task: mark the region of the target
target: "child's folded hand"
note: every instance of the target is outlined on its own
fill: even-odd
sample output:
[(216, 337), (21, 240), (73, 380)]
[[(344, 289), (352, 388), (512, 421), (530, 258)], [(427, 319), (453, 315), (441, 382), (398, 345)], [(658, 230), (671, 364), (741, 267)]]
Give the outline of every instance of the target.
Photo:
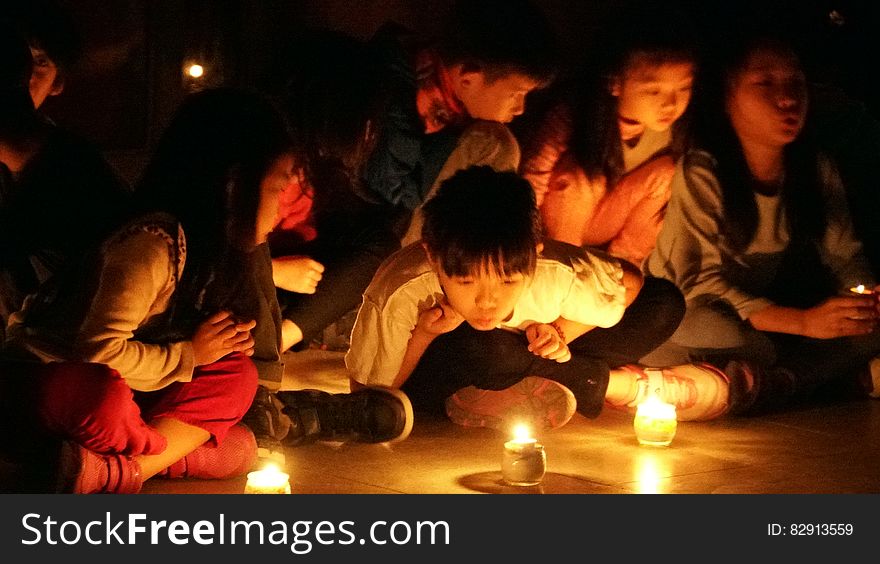
[(450, 306), (446, 300), (442, 299), (433, 307), (422, 312), (419, 316), (417, 328), (428, 334), (437, 335), (449, 332), (457, 328), (463, 322), (464, 318)]
[(566, 343), (553, 326), (549, 324), (539, 323), (535, 323), (526, 328), (526, 337), (529, 343), (528, 350), (538, 356), (559, 362), (566, 362), (571, 359), (571, 353)]
[(250, 332), (256, 325), (256, 321), (236, 321), (229, 311), (220, 311), (206, 319), (197, 329), (192, 339), (194, 365), (199, 366), (212, 363), (233, 352), (241, 352), (249, 356), (253, 354), (254, 339)]
[(315, 294), (318, 283), (322, 280), (324, 269), (323, 265), (307, 256), (297, 255), (293, 256), (277, 257), (272, 260), (273, 270), (273, 279), (276, 287), (293, 292), (307, 294)]

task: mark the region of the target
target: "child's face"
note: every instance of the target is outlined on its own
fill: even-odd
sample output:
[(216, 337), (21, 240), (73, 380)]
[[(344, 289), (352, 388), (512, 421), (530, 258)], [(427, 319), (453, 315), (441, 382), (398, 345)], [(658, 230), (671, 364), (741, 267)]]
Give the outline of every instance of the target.
[(44, 50), (36, 47), (30, 48), (33, 59), (33, 65), (29, 88), (30, 93), (35, 108), (39, 108), (48, 97), (59, 94), (63, 89), (63, 82), (56, 65), (48, 56)]
[(726, 104), (731, 123), (741, 140), (765, 145), (784, 146), (793, 141), (803, 128), (807, 110), (807, 96), (806, 79), (797, 60), (793, 54), (769, 48), (762, 48), (751, 52), (742, 70), (730, 78), (728, 88)]
[(670, 62), (658, 64), (648, 59), (646, 55), (637, 55), (632, 58), (621, 76), (614, 78), (611, 82), (611, 94), (617, 97), (618, 116), (626, 120), (636, 122), (653, 131), (665, 131), (683, 115), (690, 101), (694, 74), (694, 65), (689, 62)]
[(289, 186), (294, 179), (294, 159), (292, 155), (283, 155), (275, 161), (264, 176), (260, 186), (260, 198), (256, 222), (256, 245), (262, 244), (267, 241), (269, 234), (275, 226), (279, 208), (279, 197), (282, 191)]
[(482, 268), (468, 276), (448, 276), (436, 263), (434, 266), (449, 304), (476, 330), (493, 330), (503, 321), (510, 317), (527, 284), (528, 278), (520, 272), (509, 276), (501, 275), (492, 267)]
[(487, 80), (485, 73), (481, 71), (475, 72), (460, 72), (455, 79), (455, 92), (463, 104), (467, 112), (472, 118), (503, 123), (508, 123), (525, 111), (525, 96), (540, 85), (533, 79), (518, 73), (507, 74), (491, 81)]

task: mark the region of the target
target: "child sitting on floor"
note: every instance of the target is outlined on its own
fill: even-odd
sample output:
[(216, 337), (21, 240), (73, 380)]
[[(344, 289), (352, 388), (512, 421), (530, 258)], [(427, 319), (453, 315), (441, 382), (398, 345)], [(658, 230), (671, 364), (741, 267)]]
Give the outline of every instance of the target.
[(422, 242), (408, 246), (386, 260), (365, 293), (346, 358), (354, 390), (364, 386), (384, 386), (404, 390), (417, 410), (446, 413), (461, 425), (504, 427), (514, 418), (527, 418), (540, 427), (560, 427), (576, 410), (589, 417), (597, 417), (606, 401), (616, 406), (637, 405), (650, 390), (678, 406), (681, 420), (710, 419), (726, 412), (729, 384), (719, 372), (694, 365), (647, 375), (631, 365), (668, 338), (677, 326), (685, 306), (680, 293), (669, 281), (644, 277), (630, 264), (571, 245), (540, 239), (540, 222), (531, 185), (515, 174), (498, 172), (488, 167), (471, 167), (452, 176), (424, 206), (425, 219)]
[[(880, 360), (869, 361), (880, 353), (880, 334), (877, 330), (878, 308), (872, 274), (852, 227), (843, 185), (832, 160), (822, 153), (809, 135), (807, 83), (800, 61), (790, 45), (774, 31), (757, 30), (728, 41), (717, 65), (699, 128), (699, 150), (690, 151), (675, 178), (667, 220), (645, 267), (649, 273), (676, 282), (687, 299), (687, 311), (681, 324), (669, 341), (645, 359), (654, 362), (710, 361), (722, 367), (729, 376), (745, 383), (737, 410), (754, 414), (816, 395), (831, 385), (852, 384), (858, 372), (865, 376), (864, 386), (875, 396), (880, 388)], [(859, 284), (867, 285), (867, 295), (852, 293), (848, 289)]]
[(623, 23), (612, 27), (597, 59), (597, 68), (591, 68), (547, 115), (534, 138), (525, 144), (522, 174), (534, 187), (547, 237), (573, 244), (603, 248), (611, 254), (640, 266), (653, 247), (661, 226), (669, 196), (675, 160), (679, 157), (686, 140), (683, 116), (689, 104), (696, 68), (696, 56), (687, 34), (679, 27), (658, 26), (656, 18), (667, 7), (635, 15), (623, 14)]
[(293, 166), (288, 131), (271, 106), (248, 93), (218, 89), (194, 95), (183, 104), (164, 135), (137, 191), (138, 214), (92, 251), (41, 286), (11, 318), (2, 365), (2, 428), (9, 429), (11, 420), (34, 421), (27, 429), (62, 439), (57, 468), (56, 491), (82, 493), (135, 493), (151, 476), (222, 478), (244, 473), (255, 460), (256, 446), (251, 430), (238, 424), (254, 396), (258, 376), (252, 360), (255, 301), (262, 293), (253, 285), (256, 263), (269, 257), (256, 252), (273, 226), (279, 192), (289, 182)]

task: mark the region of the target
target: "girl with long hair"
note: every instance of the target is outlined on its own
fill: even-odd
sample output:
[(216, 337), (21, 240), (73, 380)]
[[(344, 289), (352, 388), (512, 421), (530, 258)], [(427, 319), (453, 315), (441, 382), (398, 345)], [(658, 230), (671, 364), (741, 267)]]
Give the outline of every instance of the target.
[[(12, 319), (5, 348), (4, 375), (23, 390), (17, 400), (29, 411), (37, 431), (62, 439), (55, 489), (67, 493), (134, 493), (151, 476), (218, 478), (234, 476), (247, 470), (256, 458), (256, 443), (250, 430), (238, 423), (253, 401), (258, 375), (253, 361), (255, 318), (262, 289), (276, 303), (270, 279), (268, 289), (257, 288), (258, 261), (268, 261), (268, 254), (258, 253), (274, 223), (280, 191), (290, 182), (293, 168), (290, 139), (284, 123), (269, 104), (250, 93), (228, 89), (199, 92), (185, 101), (165, 132), (136, 192), (138, 213), (75, 266), (44, 285)], [(275, 327), (276, 348), (280, 346), (279, 327)]]
[[(880, 334), (876, 330), (878, 307), (872, 277), (852, 229), (843, 186), (832, 161), (812, 144), (807, 124), (807, 82), (797, 55), (783, 39), (764, 33), (751, 33), (727, 44), (716, 67), (719, 76), (707, 81), (706, 109), (699, 114), (696, 131), (699, 148), (687, 154), (673, 183), (673, 193), (663, 230), (645, 267), (649, 273), (672, 280), (682, 289), (688, 304), (684, 320), (668, 342), (648, 357), (657, 362), (705, 360), (723, 367), (738, 391), (735, 412), (757, 411), (810, 395), (827, 384), (863, 370), (880, 349)], [(867, 288), (865, 295), (847, 291), (861, 284)]]
[(601, 42), (594, 64), (585, 69), (582, 77), (562, 90), (561, 101), (553, 106), (526, 147), (521, 172), (534, 187), (547, 237), (581, 246), (602, 247), (611, 254), (639, 266), (650, 251), (662, 224), (675, 160), (682, 152), (686, 137), (683, 117), (688, 107), (696, 70), (696, 58), (693, 45), (681, 28), (673, 30), (657, 25), (648, 14), (622, 17), (622, 23), (611, 26), (608, 39)]

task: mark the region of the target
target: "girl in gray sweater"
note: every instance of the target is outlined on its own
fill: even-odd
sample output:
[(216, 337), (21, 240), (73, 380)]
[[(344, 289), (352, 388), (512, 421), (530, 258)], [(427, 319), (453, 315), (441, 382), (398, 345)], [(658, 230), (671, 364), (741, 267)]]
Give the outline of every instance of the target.
[[(680, 327), (667, 343), (643, 361), (660, 364), (700, 360), (717, 363), (731, 379), (733, 412), (754, 412), (809, 395), (830, 382), (855, 373), (880, 351), (880, 332), (876, 331), (878, 308), (872, 277), (852, 229), (843, 188), (833, 162), (815, 149), (804, 130), (808, 103), (805, 77), (797, 57), (784, 41), (756, 34), (736, 44), (717, 68), (716, 92), (708, 91), (705, 98), (718, 106), (705, 112), (708, 135), (699, 136), (701, 150), (692, 151), (679, 162), (666, 219), (656, 246), (644, 267), (649, 274), (670, 279), (682, 289), (688, 308)], [(860, 284), (867, 288), (866, 295), (848, 291)]]

